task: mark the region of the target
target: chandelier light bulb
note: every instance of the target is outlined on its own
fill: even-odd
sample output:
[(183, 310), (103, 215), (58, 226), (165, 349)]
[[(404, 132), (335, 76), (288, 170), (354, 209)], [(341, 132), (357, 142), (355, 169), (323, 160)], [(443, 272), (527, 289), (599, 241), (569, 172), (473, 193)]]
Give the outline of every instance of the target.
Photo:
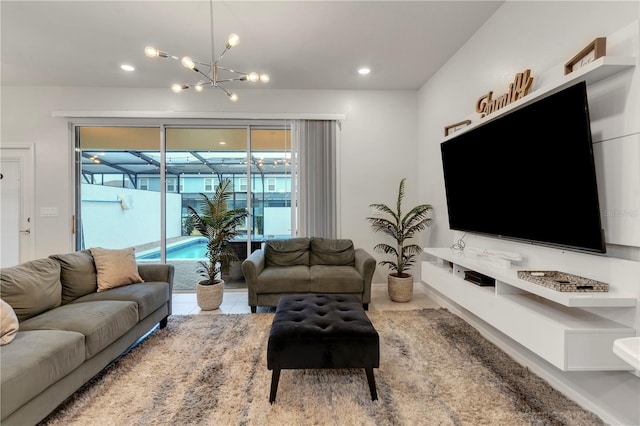
[(176, 83), (171, 86), (171, 90), (175, 93), (179, 93), (184, 89), (188, 88), (188, 86)]
[(227, 42), (227, 46), (229, 47), (233, 47), (239, 44), (240, 39), (238, 35), (234, 33), (233, 33), (229, 35)]
[(202, 84), (198, 84), (194, 86), (195, 91), (198, 92), (202, 92), (204, 88), (204, 85)]
[(150, 46), (146, 46), (144, 52), (145, 50), (145, 55), (148, 57), (157, 57), (159, 53), (160, 52), (156, 49)]
[(238, 99), (238, 95), (235, 93), (231, 93), (229, 96), (229, 97), (232, 102), (236, 102)]
[(264, 74), (260, 75), (260, 81), (264, 83), (268, 83), (270, 80), (270, 76), (267, 74)]
[(190, 57), (186, 56), (182, 58), (181, 62), (184, 67), (192, 70), (195, 68), (195, 64), (193, 60)]
[(247, 77), (250, 82), (256, 82), (258, 81), (260, 77), (258, 73), (254, 72), (250, 72)]
[(145, 47), (145, 55), (149, 57), (157, 57), (168, 58), (168, 54), (167, 53), (154, 48), (150, 46), (146, 46), (148, 47)]

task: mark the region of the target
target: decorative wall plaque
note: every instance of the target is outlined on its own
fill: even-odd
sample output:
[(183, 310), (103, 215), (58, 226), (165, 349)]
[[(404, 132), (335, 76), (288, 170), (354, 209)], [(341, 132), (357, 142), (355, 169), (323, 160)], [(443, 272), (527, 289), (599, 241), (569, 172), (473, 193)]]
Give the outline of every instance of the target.
[(577, 70), (599, 58), (606, 55), (606, 37), (601, 37), (596, 39), (588, 45), (569, 61), (565, 64), (564, 71), (565, 75)]
[(464, 120), (459, 122), (449, 125), (444, 128), (444, 135), (447, 136), (471, 124), (471, 120)]
[(493, 98), (493, 91), (491, 91), (479, 98), (476, 104), (476, 112), (480, 113), (480, 117), (484, 117), (525, 96), (529, 93), (533, 80), (531, 76), (531, 71), (528, 69), (523, 72), (516, 74), (514, 80), (509, 86), (508, 92), (496, 98)]

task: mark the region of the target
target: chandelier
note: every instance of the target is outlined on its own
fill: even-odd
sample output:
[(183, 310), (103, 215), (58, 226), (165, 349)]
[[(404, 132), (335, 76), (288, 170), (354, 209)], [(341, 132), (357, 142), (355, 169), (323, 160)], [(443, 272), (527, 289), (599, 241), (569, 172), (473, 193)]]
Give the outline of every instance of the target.
[(210, 0), (210, 7), (211, 49), (211, 59), (209, 63), (200, 62), (193, 60), (190, 56), (185, 56), (181, 58), (174, 56), (150, 46), (145, 47), (145, 55), (151, 58), (170, 58), (181, 62), (184, 67), (193, 71), (199, 74), (200, 80), (195, 83), (176, 83), (171, 86), (173, 93), (179, 93), (183, 90), (191, 88), (198, 92), (202, 92), (206, 86), (208, 87), (221, 90), (234, 102), (238, 100), (237, 94), (229, 91), (219, 84), (234, 81), (246, 81), (254, 83), (259, 81), (265, 83), (269, 82), (270, 78), (268, 74), (259, 74), (256, 72), (245, 73), (220, 66), (219, 62), (228, 50), (239, 44), (239, 35), (232, 33), (228, 38), (223, 52), (215, 59), (214, 43), (213, 20), (213, 0)]

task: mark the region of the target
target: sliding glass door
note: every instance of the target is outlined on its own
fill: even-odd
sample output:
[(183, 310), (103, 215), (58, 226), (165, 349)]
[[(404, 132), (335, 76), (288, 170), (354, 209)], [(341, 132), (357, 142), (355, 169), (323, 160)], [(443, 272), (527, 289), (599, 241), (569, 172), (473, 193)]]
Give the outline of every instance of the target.
[(161, 233), (161, 218), (159, 214), (162, 195), (158, 184), (154, 184), (144, 177), (155, 176), (155, 181), (159, 181), (160, 171), (160, 164), (157, 159), (160, 151), (160, 128), (132, 127), (79, 127), (76, 133), (76, 219), (74, 229), (76, 233), (76, 248), (81, 249), (94, 247), (117, 248), (133, 246), (143, 251), (146, 247), (157, 247)]
[(261, 242), (266, 239), (289, 238), (295, 230), (295, 211), (292, 207), (292, 190), (295, 186), (295, 179), (292, 175), (293, 166), (292, 162), (291, 137), (291, 129), (251, 129), (250, 160), (251, 165), (250, 172), (251, 215), (252, 221), (253, 239), (257, 242)]
[[(202, 194), (212, 195), (221, 179), (230, 179), (234, 191), (229, 208), (247, 208), (250, 214), (246, 223), (240, 227), (241, 235), (231, 244), (241, 262), (267, 238), (289, 238), (296, 233), (297, 214), (292, 196), (295, 192), (296, 180), (291, 144), (290, 126), (243, 125), (213, 127), (175, 126), (147, 128), (125, 127), (77, 127), (77, 234), (76, 243), (78, 249), (94, 247), (117, 248), (135, 246), (139, 262), (166, 262), (176, 266), (175, 290), (191, 291), (200, 278), (197, 272), (199, 262), (205, 258), (206, 240), (195, 231), (188, 221), (188, 205), (198, 209)], [(223, 276), (228, 287), (244, 287), (244, 279), (238, 261)], [(160, 213), (163, 202), (165, 210), (164, 219)], [(164, 164), (164, 176), (160, 171)]]

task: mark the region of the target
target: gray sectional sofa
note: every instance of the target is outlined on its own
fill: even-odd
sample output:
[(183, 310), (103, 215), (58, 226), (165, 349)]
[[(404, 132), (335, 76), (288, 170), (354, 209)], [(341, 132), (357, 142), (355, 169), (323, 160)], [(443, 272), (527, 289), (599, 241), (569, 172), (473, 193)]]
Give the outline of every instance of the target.
[(0, 296), (15, 312), (19, 325), (10, 342), (0, 346), (0, 422), (3, 426), (35, 424), (45, 417), (67, 398), (157, 325), (164, 327), (171, 312), (171, 300), (174, 270), (172, 265), (154, 264), (135, 265), (140, 278), (144, 281), (101, 290), (97, 286), (97, 272), (91, 252), (87, 250), (32, 261), (0, 270)]
[(336, 293), (357, 295), (366, 310), (371, 300), (371, 283), (376, 265), (375, 259), (362, 248), (355, 249), (351, 239), (328, 239), (312, 237), (265, 241), (264, 248), (254, 251), (242, 264), (242, 270), (248, 286), (248, 302), (252, 312), (256, 312), (257, 306), (276, 306), (281, 296), (288, 294), (321, 293), (325, 294)]

